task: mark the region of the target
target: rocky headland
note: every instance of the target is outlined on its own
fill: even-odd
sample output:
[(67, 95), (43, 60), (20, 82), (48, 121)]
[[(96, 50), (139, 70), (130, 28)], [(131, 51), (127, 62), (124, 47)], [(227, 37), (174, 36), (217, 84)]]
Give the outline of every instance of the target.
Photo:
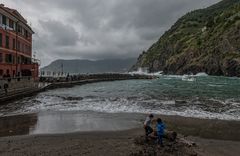
[(224, 0), (216, 4), (207, 8), (193, 11), (180, 18), (168, 31), (164, 33), (158, 41), (151, 46), (148, 50), (143, 52), (139, 57), (137, 63), (133, 66), (131, 70), (136, 70), (140, 67), (148, 68), (150, 72), (162, 71), (166, 74), (184, 74), (204, 72), (210, 75), (233, 76), (240, 77), (240, 4), (240, 0)]

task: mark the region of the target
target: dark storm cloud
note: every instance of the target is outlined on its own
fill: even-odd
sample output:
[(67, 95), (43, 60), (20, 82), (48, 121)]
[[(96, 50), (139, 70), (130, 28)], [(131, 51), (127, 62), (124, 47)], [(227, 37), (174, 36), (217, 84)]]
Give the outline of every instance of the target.
[(46, 36), (46, 37), (50, 39), (56, 44), (53, 45), (60, 46), (72, 46), (76, 45), (79, 39), (78, 33), (76, 31), (71, 25), (66, 25), (58, 21), (53, 21), (51, 20), (47, 21), (43, 21), (39, 20), (40, 25), (42, 26), (44, 30), (48, 32)]
[(116, 58), (137, 57), (142, 51), (147, 49), (153, 43), (180, 17), (189, 11), (200, 8), (206, 7), (220, 0), (59, 0), (55, 1), (51, 0), (43, 0), (39, 1), (31, 0), (3, 0), (7, 6), (16, 8), (18, 10), (31, 22), (35, 32), (34, 41), (34, 48), (44, 65), (55, 59), (62, 58), (66, 59), (77, 58), (97, 59), (110, 58)]

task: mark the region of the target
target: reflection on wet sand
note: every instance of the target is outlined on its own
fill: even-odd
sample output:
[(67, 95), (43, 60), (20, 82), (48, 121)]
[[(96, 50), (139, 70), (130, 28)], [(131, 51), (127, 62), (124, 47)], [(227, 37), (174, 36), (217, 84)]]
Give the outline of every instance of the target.
[[(8, 136), (21, 135), (48, 134), (59, 134), (80, 132), (105, 131), (118, 131), (138, 128), (142, 129), (142, 123), (146, 115), (142, 114), (130, 113), (104, 113), (89, 111), (47, 111), (39, 113), (13, 116), (5, 117), (0, 117), (0, 137)], [(181, 117), (177, 116), (160, 116), (166, 124), (168, 130), (172, 130), (176, 131), (181, 134), (185, 135), (198, 136), (205, 138), (218, 139), (229, 140), (233, 140), (240, 141), (240, 130), (239, 132), (240, 125), (239, 121), (231, 121), (202, 119)]]
[(71, 133), (74, 132), (98, 131), (114, 131), (131, 129), (139, 126), (139, 117), (140, 115), (136, 115), (132, 117), (132, 115), (128, 114), (123, 115), (115, 114), (102, 113), (83, 111), (84, 112), (76, 111), (71, 111), (67, 112), (43, 112), (35, 114), (31, 114), (12, 116), (0, 117), (0, 137), (9, 136), (20, 135), (43, 134)]
[(86, 111), (65, 111), (61, 112), (57, 111), (59, 112), (43, 112), (38, 114), (38, 121), (34, 128), (34, 129), (31, 130), (30, 134), (49, 134), (64, 133), (94, 131), (113, 131), (124, 130), (134, 128), (139, 126), (139, 116), (137, 115), (126, 114), (124, 115), (116, 113), (117, 114), (102, 113), (98, 112)]
[(37, 114), (28, 114), (26, 115), (9, 116), (7, 117), (0, 117), (0, 137), (9, 136), (21, 135), (25, 135), (29, 134), (32, 128), (37, 124), (38, 118)]

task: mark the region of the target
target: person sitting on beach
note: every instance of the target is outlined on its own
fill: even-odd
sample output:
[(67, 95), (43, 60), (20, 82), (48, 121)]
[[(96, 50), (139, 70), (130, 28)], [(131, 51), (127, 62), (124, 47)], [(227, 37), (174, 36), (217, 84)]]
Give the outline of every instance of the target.
[(154, 116), (152, 115), (154, 114), (150, 114), (149, 117), (148, 115), (144, 123), (145, 134), (146, 136), (146, 141), (148, 141), (148, 137), (153, 131), (152, 126), (151, 128), (151, 123)]
[(157, 120), (157, 127), (156, 125), (157, 131), (157, 140), (158, 138), (157, 143), (160, 144), (163, 148), (163, 138), (165, 127), (165, 125), (159, 117)]

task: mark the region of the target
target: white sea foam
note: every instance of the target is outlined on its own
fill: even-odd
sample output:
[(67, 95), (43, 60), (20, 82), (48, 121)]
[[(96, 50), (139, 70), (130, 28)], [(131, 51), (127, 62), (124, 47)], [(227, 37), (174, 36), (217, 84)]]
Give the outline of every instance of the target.
[(213, 84), (208, 84), (208, 86), (213, 87), (223, 87), (223, 85)]
[(146, 68), (138, 68), (138, 70), (137, 71), (129, 72), (129, 74), (136, 74), (143, 75), (158, 76), (162, 76), (163, 75), (163, 71), (161, 71), (153, 73), (149, 73), (148, 69)]
[[(176, 78), (183, 79), (185, 81), (195, 81), (194, 77), (205, 77), (209, 75), (203, 72), (199, 73), (195, 75), (164, 75), (163, 72), (164, 71), (161, 71), (153, 73), (149, 73), (148, 69), (146, 68), (138, 68), (138, 70), (137, 71), (129, 72), (129, 74), (133, 74), (146, 75), (159, 76), (163, 76), (167, 79)], [(193, 78), (189, 79), (185, 79), (186, 76), (189, 76), (187, 77), (191, 76)]]
[(168, 80), (169, 79), (182, 79), (183, 75), (163, 75), (163, 78)]
[(198, 77), (204, 77), (209, 75), (205, 73), (199, 73), (195, 75), (185, 75), (187, 74), (183, 75), (164, 75), (165, 77), (170, 78), (175, 78), (184, 80), (195, 81), (195, 78)]
[[(233, 108), (228, 110), (223, 113), (211, 112), (203, 110), (195, 105), (187, 106), (182, 105), (175, 107), (176, 102), (172, 100), (143, 99), (139, 100), (140, 99), (135, 99), (129, 100), (129, 98), (119, 98), (115, 99), (98, 97), (90, 98), (85, 98), (80, 101), (78, 100), (66, 101), (59, 98), (48, 96), (50, 97), (39, 97), (41, 102), (40, 104), (35, 105), (27, 107), (24, 110), (25, 114), (26, 112), (51, 111), (90, 111), (110, 113), (144, 113), (151, 112), (155, 114), (170, 115), (177, 115), (187, 117), (192, 117), (213, 119), (234, 120), (240, 120), (240, 115), (236, 113), (239, 112), (239, 108)], [(227, 101), (223, 101), (214, 99), (211, 100), (213, 101), (219, 102), (225, 104), (231, 102), (231, 100)], [(238, 102), (238, 106), (240, 105)]]
[(187, 81), (191, 82), (196, 81), (196, 78), (192, 75), (183, 75), (182, 78), (183, 81)]
[(209, 75), (203, 72), (199, 73), (194, 76), (202, 77), (207, 76)]

